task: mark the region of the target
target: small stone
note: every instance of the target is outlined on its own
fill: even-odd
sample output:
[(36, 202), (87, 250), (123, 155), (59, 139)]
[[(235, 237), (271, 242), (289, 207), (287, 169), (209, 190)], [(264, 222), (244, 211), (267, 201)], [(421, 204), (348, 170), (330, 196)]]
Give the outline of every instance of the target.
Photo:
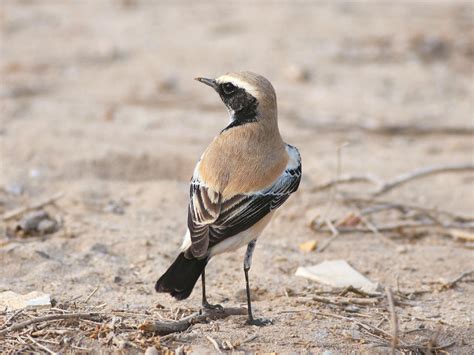
[(45, 220), (40, 221), (37, 227), (37, 231), (43, 234), (47, 234), (55, 232), (57, 229), (57, 223), (55, 220), (49, 219), (43, 219)]
[(105, 212), (111, 213), (119, 215), (123, 215), (125, 212), (125, 207), (129, 205), (130, 204), (126, 201), (119, 199), (121, 200), (116, 201), (112, 200), (105, 206), (104, 211)]
[(159, 353), (155, 346), (151, 346), (147, 348), (145, 352), (145, 355), (158, 355)]
[(396, 249), (398, 253), (403, 254), (407, 253), (408, 250), (406, 246), (400, 245), (401, 246), (397, 246)]
[(285, 70), (285, 76), (289, 79), (296, 82), (306, 82), (310, 80), (310, 72), (305, 68), (301, 66), (293, 65), (289, 65)]
[(49, 218), (49, 216), (46, 211), (40, 210), (42, 211), (37, 211), (31, 212), (25, 215), (21, 221), (19, 223), (19, 228), (26, 233), (36, 232), (38, 226), (41, 221)]
[(360, 312), (360, 308), (354, 305), (349, 305), (344, 308), (344, 310), (347, 312), (352, 313), (356, 313)]
[(90, 250), (96, 252), (104, 254), (108, 254), (109, 252), (108, 247), (105, 245), (101, 243), (97, 243), (93, 245)]
[(42, 234), (48, 234), (57, 231), (58, 227), (58, 222), (51, 218), (46, 211), (41, 210), (28, 213), (23, 218), (18, 224), (17, 229), (22, 230), (26, 234), (33, 234), (37, 233)]
[(113, 281), (114, 283), (118, 283), (122, 282), (122, 277), (118, 276), (115, 276)]

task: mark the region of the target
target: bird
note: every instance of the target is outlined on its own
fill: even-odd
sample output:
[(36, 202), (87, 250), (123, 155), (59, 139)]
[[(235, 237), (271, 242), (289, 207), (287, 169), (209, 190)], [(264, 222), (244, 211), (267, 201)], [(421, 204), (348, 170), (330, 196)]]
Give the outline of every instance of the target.
[(301, 156), (297, 148), (284, 142), (279, 132), (277, 112), (277, 98), (272, 84), (262, 76), (248, 71), (227, 73), (214, 79), (199, 77), (194, 79), (211, 87), (217, 92), (228, 111), (230, 120), (226, 127), (215, 137), (197, 162), (191, 179), (187, 221), (187, 230), (177, 258), (158, 280), (155, 286), (157, 292), (168, 293), (176, 299), (181, 300), (188, 298), (200, 276), (202, 284), (202, 308), (207, 309), (222, 309), (222, 305), (214, 305), (209, 303), (206, 296), (205, 269), (210, 259), (217, 255), (247, 246), (243, 264), (246, 285), (247, 307), (247, 324), (261, 326), (273, 323), (270, 319), (254, 318), (252, 311), (249, 278), (249, 272), (257, 239), (270, 221), (275, 211), (298, 189), (302, 174)]

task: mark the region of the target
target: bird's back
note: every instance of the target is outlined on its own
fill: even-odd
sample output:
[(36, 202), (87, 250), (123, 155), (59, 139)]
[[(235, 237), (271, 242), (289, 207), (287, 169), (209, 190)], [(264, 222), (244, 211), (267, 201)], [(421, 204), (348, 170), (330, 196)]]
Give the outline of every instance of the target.
[(258, 124), (251, 123), (245, 126), (237, 127), (224, 131), (212, 141), (204, 153), (198, 167), (200, 178), (205, 184), (221, 194), (224, 200), (228, 199), (237, 194), (255, 192), (270, 186), (284, 171), (288, 161), (288, 155), (285, 148), (285, 144), (279, 135), (270, 134)]

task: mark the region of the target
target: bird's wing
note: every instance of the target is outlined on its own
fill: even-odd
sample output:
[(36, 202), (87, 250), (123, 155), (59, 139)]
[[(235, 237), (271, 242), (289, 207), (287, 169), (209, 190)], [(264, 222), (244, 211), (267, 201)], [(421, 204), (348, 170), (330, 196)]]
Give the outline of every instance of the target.
[(188, 208), (188, 229), (190, 233), (191, 241), (191, 252), (194, 257), (203, 257), (207, 252), (209, 244), (209, 226), (217, 220), (220, 214), (221, 208), (221, 195), (217, 192), (202, 183), (197, 176), (193, 176), (190, 187), (190, 200)]
[(273, 210), (281, 206), (291, 194), (297, 190), (301, 177), (301, 166), (298, 153), (298, 164), (289, 164), (285, 170), (271, 186), (263, 190), (249, 194), (237, 195), (223, 202), (221, 195), (207, 187), (195, 175), (191, 183), (190, 195), (190, 202), (188, 210), (188, 227), (191, 237), (191, 252), (194, 257), (201, 257), (205, 256), (209, 248), (228, 238), (248, 229)]
[(238, 195), (226, 201), (222, 201), (219, 217), (209, 228), (209, 247), (212, 247), (225, 239), (234, 236), (251, 227), (273, 210), (281, 206), (288, 198), (292, 193), (296, 191), (299, 185), (301, 177), (301, 164), (293, 169), (286, 169), (273, 185), (263, 190), (247, 195)]

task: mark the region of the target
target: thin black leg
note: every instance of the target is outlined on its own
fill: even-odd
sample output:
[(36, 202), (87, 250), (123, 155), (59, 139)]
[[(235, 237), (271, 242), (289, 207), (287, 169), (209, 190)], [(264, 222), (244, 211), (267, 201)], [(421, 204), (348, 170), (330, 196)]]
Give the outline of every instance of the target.
[(205, 277), (205, 268), (202, 272), (201, 276), (202, 286), (202, 307), (205, 309), (221, 309), (223, 308), (221, 305), (217, 304), (214, 305), (209, 303), (207, 300), (206, 294)]
[(247, 303), (248, 311), (248, 315), (247, 324), (261, 326), (272, 324), (272, 321), (269, 319), (257, 319), (253, 317), (251, 302), (251, 297), (248, 273), (250, 269), (251, 265), (253, 252), (256, 244), (256, 240), (252, 240), (248, 245), (244, 260), (244, 270), (246, 285)]

